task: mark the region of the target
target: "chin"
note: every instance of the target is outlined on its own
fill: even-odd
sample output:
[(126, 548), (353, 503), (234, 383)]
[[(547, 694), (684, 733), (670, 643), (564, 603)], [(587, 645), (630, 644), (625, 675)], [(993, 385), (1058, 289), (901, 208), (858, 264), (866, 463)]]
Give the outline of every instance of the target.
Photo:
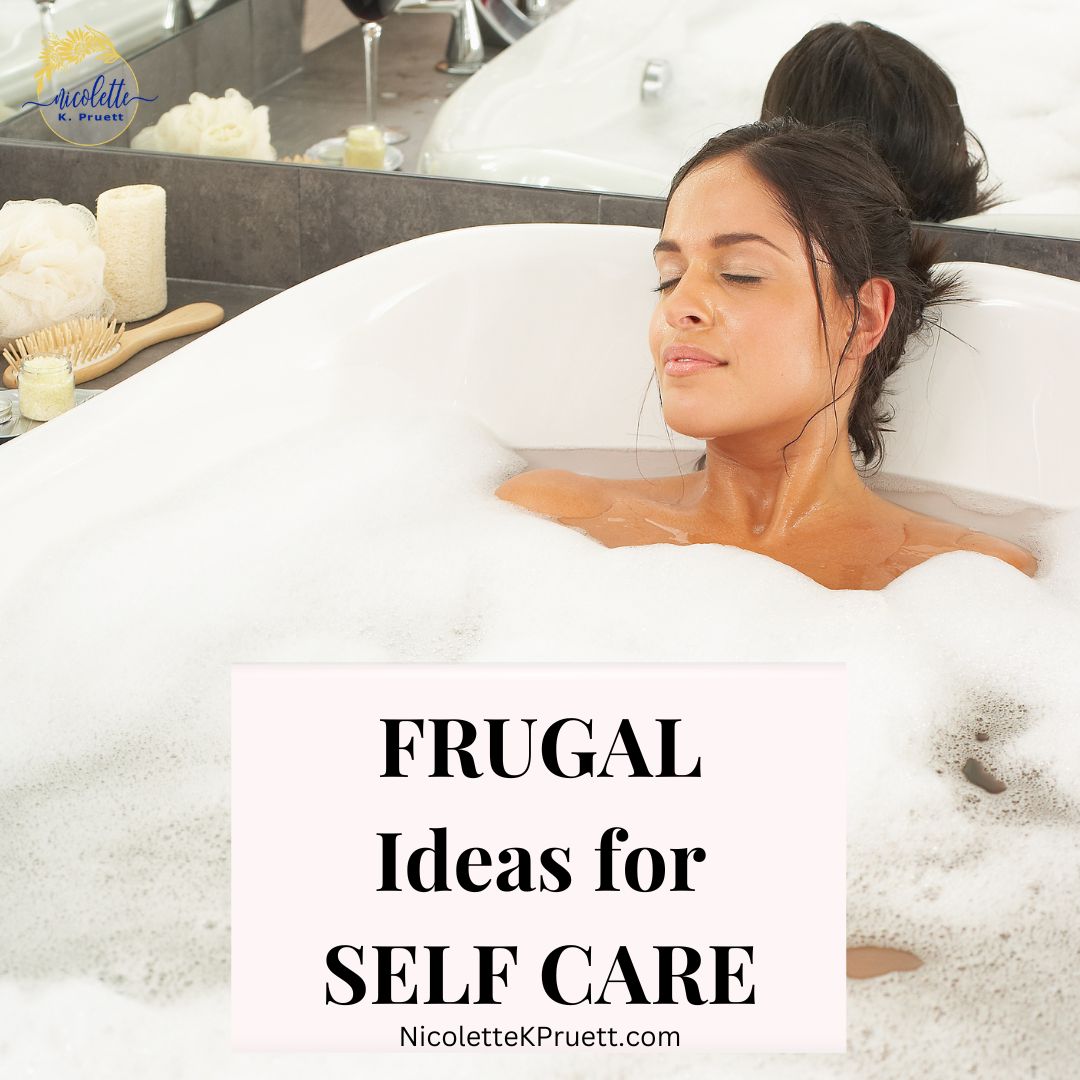
[(682, 410), (670, 413), (666, 409), (664, 413), (665, 423), (674, 432), (691, 438), (708, 439), (729, 433), (726, 425), (717, 422), (715, 417), (711, 418), (689, 414)]

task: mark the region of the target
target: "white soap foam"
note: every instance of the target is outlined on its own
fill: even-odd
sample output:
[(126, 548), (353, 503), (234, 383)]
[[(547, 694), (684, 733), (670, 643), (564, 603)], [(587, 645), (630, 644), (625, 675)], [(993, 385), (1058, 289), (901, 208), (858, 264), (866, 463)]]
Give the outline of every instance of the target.
[[(495, 499), (491, 491), (522, 463), (469, 419), (444, 409), (393, 409), (370, 374), (366, 409), (351, 401), (278, 442), (222, 444), (220, 458), (195, 474), (151, 484), (108, 482), (68, 489), (63, 513), (45, 498), (24, 510), (20, 558), (0, 564), (0, 591), (9, 626), (0, 765), (0, 852), (7, 892), (0, 938), (0, 1073), (7, 1076), (234, 1078), (251, 1077), (712, 1077), (957, 1077), (1071, 1077), (1080, 1054), (1080, 969), (1070, 962), (1080, 944), (1080, 772), (1075, 708), (1080, 700), (1080, 515), (1063, 515), (1038, 530), (1041, 575), (1033, 581), (1000, 561), (968, 552), (938, 556), (878, 592), (833, 592), (765, 556), (721, 546), (604, 548), (587, 537)], [(387, 1056), (231, 1054), (228, 1045), (228, 664), (263, 660), (481, 661), (847, 660), (851, 679), (849, 939), (912, 950), (926, 961), (919, 971), (849, 984), (849, 1054), (842, 1056)], [(970, 756), (1008, 786), (994, 796), (963, 777)]]

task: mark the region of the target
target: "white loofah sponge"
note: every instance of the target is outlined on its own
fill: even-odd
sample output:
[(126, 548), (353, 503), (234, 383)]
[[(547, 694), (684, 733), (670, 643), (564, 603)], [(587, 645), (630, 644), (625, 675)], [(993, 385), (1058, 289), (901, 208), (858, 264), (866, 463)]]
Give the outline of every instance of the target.
[(30, 332), (78, 316), (111, 316), (114, 305), (104, 283), (105, 256), (97, 241), (95, 214), (80, 204), (63, 205), (52, 199), (29, 200), (9, 201), (0, 208), (0, 345)]
[(126, 323), (148, 318), (160, 313), (167, 305), (166, 257), (166, 191), (158, 185), (141, 184), (114, 188), (100, 194), (97, 201), (99, 242), (106, 255), (105, 282), (115, 302), (115, 318)]
[(192, 93), (188, 103), (174, 106), (155, 123), (141, 130), (131, 139), (131, 148), (137, 149), (266, 160), (276, 160), (276, 153), (270, 141), (269, 112), (266, 106), (256, 107), (237, 90), (230, 87), (222, 98), (212, 98), (199, 92)]

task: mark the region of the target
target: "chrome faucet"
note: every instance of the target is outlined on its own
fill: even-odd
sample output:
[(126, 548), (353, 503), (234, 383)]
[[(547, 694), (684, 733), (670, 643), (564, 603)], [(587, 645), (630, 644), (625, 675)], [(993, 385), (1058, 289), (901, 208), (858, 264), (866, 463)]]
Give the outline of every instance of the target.
[(53, 20), (55, 0), (36, 0), (39, 14), (42, 41), (43, 45), (53, 33)]
[(646, 62), (641, 81), (641, 100), (644, 105), (661, 101), (671, 82), (671, 63), (665, 59), (651, 59)]
[(447, 45), (446, 58), (437, 65), (439, 70), (452, 74), (472, 74), (479, 70), (484, 61), (484, 48), (473, 0), (398, 0), (389, 11), (406, 14), (421, 14), (425, 13), (450, 14), (453, 20)]
[(161, 28), (166, 32), (173, 33), (191, 26), (194, 22), (194, 16), (190, 6), (189, 0), (167, 0), (166, 8)]

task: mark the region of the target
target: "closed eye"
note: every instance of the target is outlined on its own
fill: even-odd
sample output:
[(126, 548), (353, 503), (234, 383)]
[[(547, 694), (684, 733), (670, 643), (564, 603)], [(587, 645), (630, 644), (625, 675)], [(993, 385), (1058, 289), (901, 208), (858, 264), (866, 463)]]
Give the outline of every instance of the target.
[[(760, 276), (731, 274), (722, 274), (721, 277), (730, 283), (748, 285), (758, 284), (763, 280)], [(666, 281), (662, 282), (652, 291), (657, 292), (663, 292), (677, 285), (682, 278), (674, 278)]]

